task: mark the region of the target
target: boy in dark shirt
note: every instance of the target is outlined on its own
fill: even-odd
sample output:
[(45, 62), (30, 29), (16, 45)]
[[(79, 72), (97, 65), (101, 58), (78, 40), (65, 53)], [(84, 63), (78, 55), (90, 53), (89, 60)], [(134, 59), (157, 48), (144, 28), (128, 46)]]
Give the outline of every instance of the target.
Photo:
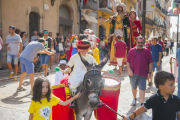
[(156, 87), (157, 88), (159, 89), (156, 94), (152, 95), (144, 104), (143, 106), (142, 106), (134, 112), (129, 116), (128, 117), (124, 116), (123, 120), (131, 120), (135, 119), (135, 117), (145, 112), (146, 110), (151, 109), (152, 109), (152, 120), (175, 120), (176, 118), (176, 113), (179, 120), (180, 120), (180, 101), (178, 97), (174, 95), (173, 95), (175, 88), (175, 78), (173, 75), (173, 74), (163, 71), (158, 71), (160, 72), (157, 72), (154, 79)]

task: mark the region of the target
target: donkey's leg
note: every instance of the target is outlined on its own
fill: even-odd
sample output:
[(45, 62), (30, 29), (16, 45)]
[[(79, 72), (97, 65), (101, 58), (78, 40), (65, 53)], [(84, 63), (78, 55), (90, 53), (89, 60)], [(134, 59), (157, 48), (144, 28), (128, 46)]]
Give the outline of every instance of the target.
[(76, 114), (76, 120), (82, 120), (82, 116), (80, 114)]

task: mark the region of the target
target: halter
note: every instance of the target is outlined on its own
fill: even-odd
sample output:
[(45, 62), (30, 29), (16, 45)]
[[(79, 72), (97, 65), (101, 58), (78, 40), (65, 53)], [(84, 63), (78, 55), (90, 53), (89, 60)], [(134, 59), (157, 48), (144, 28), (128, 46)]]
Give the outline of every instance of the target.
[(101, 72), (97, 69), (95, 69), (95, 65), (93, 65), (93, 69), (92, 69), (88, 71), (87, 72), (84, 76), (83, 83), (84, 89), (83, 89), (86, 94), (91, 93), (89, 92), (94, 92), (99, 95), (97, 96), (99, 97), (101, 93), (101, 89), (98, 88), (98, 85), (96, 80), (94, 80), (95, 82), (93, 86), (94, 87), (89, 90), (87, 90), (86, 85), (87, 81), (87, 77), (90, 76), (98, 75), (102, 78)]

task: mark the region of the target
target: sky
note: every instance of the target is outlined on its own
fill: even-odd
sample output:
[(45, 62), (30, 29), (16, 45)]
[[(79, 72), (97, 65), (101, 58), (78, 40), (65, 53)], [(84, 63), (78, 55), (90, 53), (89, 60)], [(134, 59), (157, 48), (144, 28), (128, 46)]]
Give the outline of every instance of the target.
[[(171, 26), (170, 30), (171, 36), (173, 32), (177, 32), (177, 28), (176, 24), (177, 26), (178, 17), (171, 17), (170, 20), (171, 25), (172, 23), (172, 28)], [(179, 27), (180, 25), (180, 19), (179, 21)], [(179, 33), (180, 31), (180, 26), (179, 28)], [(171, 9), (170, 7), (169, 10)]]

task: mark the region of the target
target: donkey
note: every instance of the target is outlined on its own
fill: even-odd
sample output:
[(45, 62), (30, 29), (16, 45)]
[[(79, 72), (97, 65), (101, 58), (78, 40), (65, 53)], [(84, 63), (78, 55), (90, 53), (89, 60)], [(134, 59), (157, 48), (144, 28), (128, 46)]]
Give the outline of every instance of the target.
[(81, 59), (83, 63), (87, 69), (87, 73), (84, 75), (84, 79), (83, 81), (77, 89), (77, 92), (82, 92), (81, 97), (76, 100), (76, 107), (74, 108), (76, 116), (76, 120), (82, 120), (83, 116), (84, 118), (84, 120), (90, 120), (92, 113), (97, 106), (98, 105), (101, 92), (101, 90), (104, 86), (104, 80), (102, 79), (101, 70), (107, 62), (108, 60), (108, 55), (104, 58), (102, 62), (98, 65), (89, 64), (88, 61), (87, 61), (79, 54)]

